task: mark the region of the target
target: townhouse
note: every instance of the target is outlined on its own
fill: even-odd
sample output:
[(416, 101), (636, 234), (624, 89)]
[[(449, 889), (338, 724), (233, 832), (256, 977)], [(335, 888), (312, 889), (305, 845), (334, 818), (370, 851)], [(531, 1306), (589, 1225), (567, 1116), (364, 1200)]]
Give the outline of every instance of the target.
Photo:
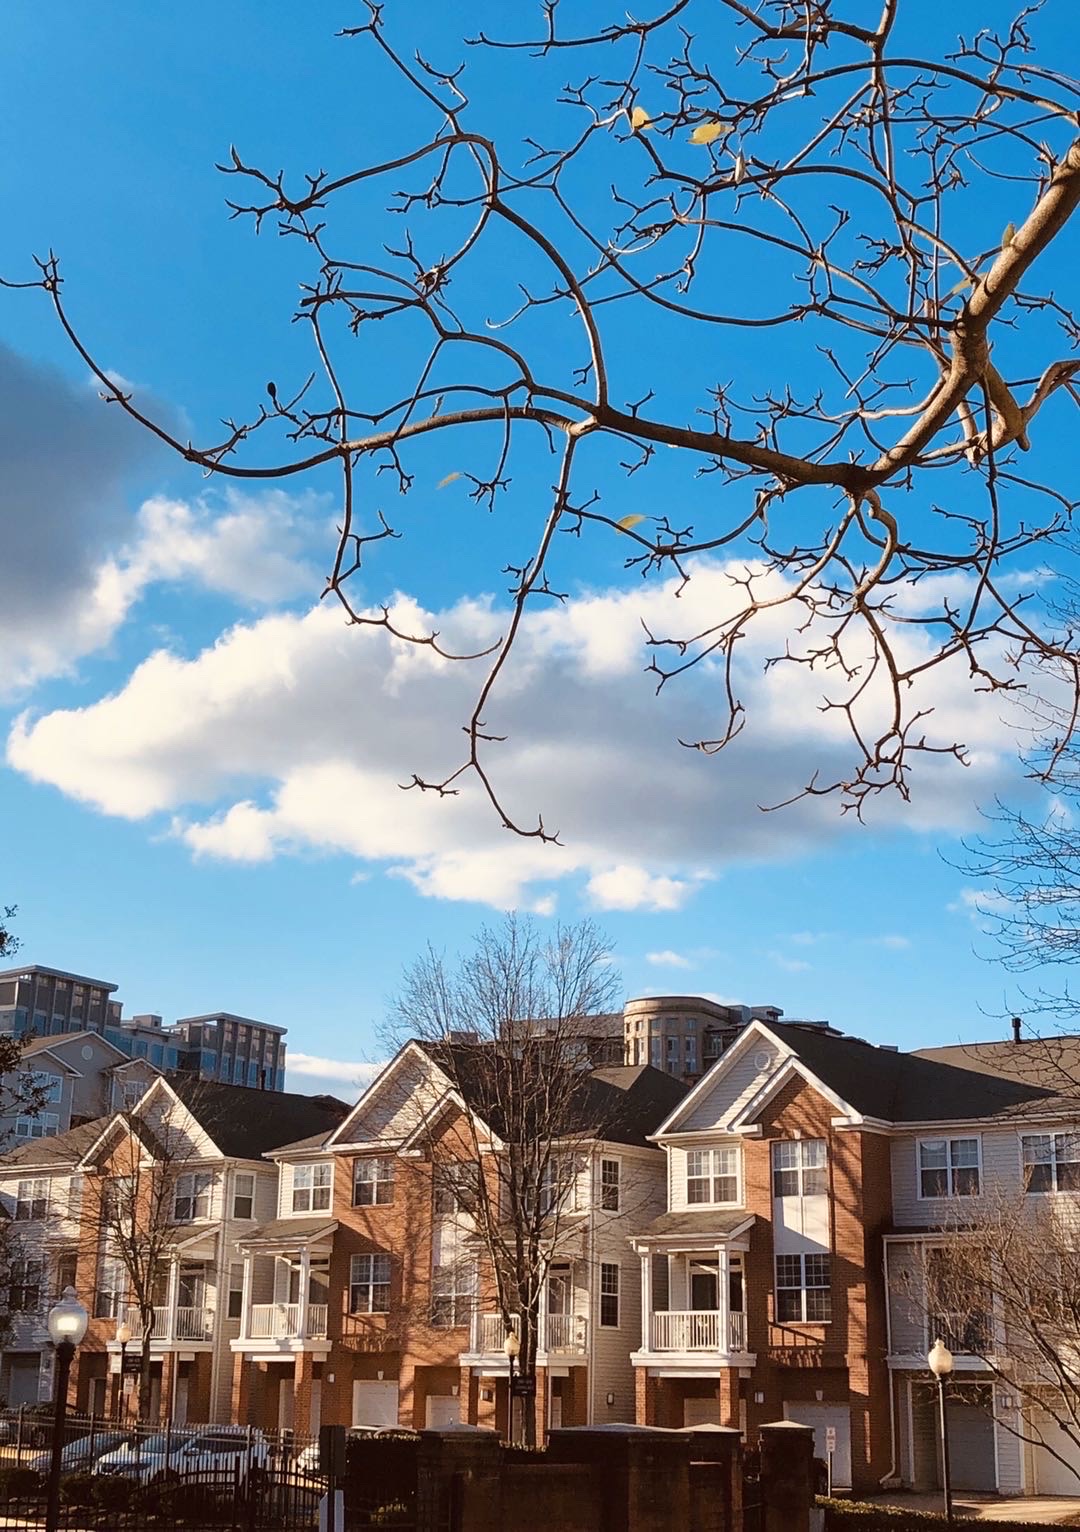
[(122, 1376), (120, 1326), (127, 1325), (129, 1355), (143, 1351), (143, 1316), (133, 1297), (131, 1266), (117, 1248), (117, 1228), (103, 1212), (115, 1181), (129, 1180), (134, 1170), (158, 1181), (161, 1228), (146, 1231), (162, 1255), (154, 1276), (154, 1309), (149, 1338), (151, 1419), (228, 1420), (232, 1409), (232, 1340), (239, 1334), (243, 1261), (240, 1238), (275, 1209), (278, 1176), (264, 1154), (282, 1140), (338, 1123), (348, 1108), (331, 1098), (256, 1091), (192, 1079), (154, 1080), (132, 1111), (101, 1118), (55, 1137), (31, 1141), (0, 1157), (0, 1201), (14, 1222), (19, 1249), (7, 1298), (17, 1317), (0, 1373), (0, 1395), (8, 1406), (50, 1397), (52, 1353), (44, 1349), (46, 1313), (64, 1287), (72, 1284), (92, 1316), (71, 1375), (73, 1403), (102, 1415), (135, 1411), (132, 1383)]
[[(469, 1072), (444, 1073), (433, 1050), (413, 1042), (403, 1048), (334, 1131), (278, 1149), (279, 1194), (276, 1218), (244, 1235), (244, 1317), (235, 1350), (234, 1408), (237, 1420), (308, 1431), (321, 1421), (360, 1425), (432, 1426), (461, 1422), (510, 1428), (506, 1333), (472, 1223), (444, 1169), (461, 1151), (454, 1125), (481, 1106), (462, 1085)], [(561, 1205), (541, 1302), (536, 1409), (539, 1432), (553, 1425), (633, 1418), (632, 1338), (640, 1327), (639, 1269), (628, 1244), (635, 1223), (657, 1214), (663, 1203), (663, 1159), (646, 1137), (668, 1114), (685, 1087), (648, 1066), (583, 1068), (580, 1116), (575, 1126), (573, 1174), (559, 1192)], [(477, 1125), (486, 1154), (500, 1154), (499, 1123)]]

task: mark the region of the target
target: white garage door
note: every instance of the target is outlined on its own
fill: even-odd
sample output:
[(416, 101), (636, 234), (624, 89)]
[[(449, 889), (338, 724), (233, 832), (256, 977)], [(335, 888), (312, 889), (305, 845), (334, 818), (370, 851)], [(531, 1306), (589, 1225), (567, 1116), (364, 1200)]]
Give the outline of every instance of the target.
[(683, 1406), (684, 1428), (708, 1424), (715, 1425), (720, 1424), (718, 1398), (714, 1395), (703, 1397), (685, 1397)]
[(394, 1426), (398, 1424), (398, 1385), (396, 1380), (384, 1381), (372, 1381), (358, 1380), (353, 1382), (353, 1401), (352, 1426)]
[(451, 1395), (428, 1395), (426, 1402), (426, 1424), (429, 1429), (443, 1429), (460, 1425), (460, 1407), (458, 1398)]
[[(1036, 1420), (1036, 1433), (1046, 1445), (1033, 1448), (1034, 1482), (1033, 1493), (1071, 1496), (1080, 1496), (1080, 1448), (1057, 1424), (1052, 1417), (1039, 1414)], [(1065, 1462), (1060, 1462), (1045, 1446), (1053, 1448)]]
[(797, 1401), (784, 1404), (785, 1419), (813, 1428), (814, 1434), (814, 1455), (824, 1461), (827, 1456), (827, 1428), (834, 1427), (836, 1443), (833, 1456), (833, 1487), (851, 1488), (850, 1413), (844, 1405)]
[(7, 1406), (12, 1409), (38, 1402), (40, 1363), (40, 1358), (36, 1354), (30, 1357), (14, 1356), (10, 1359)]

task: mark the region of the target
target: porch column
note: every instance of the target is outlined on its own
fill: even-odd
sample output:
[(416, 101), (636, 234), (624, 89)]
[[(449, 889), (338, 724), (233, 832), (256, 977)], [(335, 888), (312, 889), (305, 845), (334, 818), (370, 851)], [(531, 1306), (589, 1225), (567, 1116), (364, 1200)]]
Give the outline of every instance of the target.
[(310, 1246), (306, 1245), (300, 1251), (299, 1284), (299, 1310), (298, 1339), (303, 1340), (307, 1339), (311, 1257)]
[(642, 1349), (647, 1351), (651, 1349), (651, 1327), (653, 1302), (652, 1295), (652, 1254), (650, 1249), (641, 1253), (641, 1294), (642, 1316)]
[(170, 1260), (166, 1302), (167, 1316), (166, 1325), (163, 1332), (166, 1339), (171, 1340), (175, 1337), (178, 1290), (179, 1258), (174, 1255)]
[(719, 1339), (719, 1348), (722, 1353), (730, 1352), (730, 1257), (727, 1244), (717, 1246), (717, 1292)]
[(251, 1299), (253, 1283), (253, 1254), (249, 1251), (245, 1251), (243, 1257), (242, 1302), (240, 1337), (244, 1339), (250, 1338), (250, 1319)]

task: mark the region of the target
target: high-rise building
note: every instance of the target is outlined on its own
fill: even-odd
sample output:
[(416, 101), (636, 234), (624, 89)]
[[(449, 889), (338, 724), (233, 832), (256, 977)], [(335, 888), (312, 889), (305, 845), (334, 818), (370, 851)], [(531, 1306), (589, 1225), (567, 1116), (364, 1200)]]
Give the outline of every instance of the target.
[(180, 1044), (179, 1070), (222, 1082), (274, 1090), (284, 1090), (286, 1044), (284, 1040), (286, 1029), (222, 1011), (177, 1020), (171, 1031)]
[(752, 1020), (777, 1021), (784, 1015), (781, 1009), (771, 1005), (752, 1006), (718, 1003), (699, 996), (676, 995), (672, 996), (648, 996), (626, 1000), (623, 1013), (624, 1062), (629, 1065), (649, 1064), (690, 1084), (700, 1079)]

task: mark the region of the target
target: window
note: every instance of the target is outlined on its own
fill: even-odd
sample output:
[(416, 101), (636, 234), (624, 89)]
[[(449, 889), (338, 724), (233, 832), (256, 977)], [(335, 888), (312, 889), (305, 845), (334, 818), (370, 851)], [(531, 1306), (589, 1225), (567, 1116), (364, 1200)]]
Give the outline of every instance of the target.
[(18, 1081), (18, 1091), (26, 1096), (33, 1092), (43, 1104), (59, 1104), (62, 1098), (63, 1086), (63, 1077), (49, 1071), (34, 1070), (21, 1072)]
[(920, 1197), (925, 1199), (952, 1196), (978, 1196), (980, 1188), (979, 1165), (979, 1139), (971, 1138), (921, 1140), (918, 1145), (918, 1155), (920, 1178)]
[(650, 1044), (651, 1054), (651, 1065), (658, 1068), (662, 1066), (662, 1041), (657, 1037), (653, 1037)]
[(475, 1212), (479, 1195), (479, 1167), (476, 1161), (457, 1161), (449, 1163), (442, 1161), (435, 1172), (435, 1178), (433, 1202), (436, 1216), (453, 1216), (463, 1213)]
[(1080, 1136), (1073, 1133), (1023, 1135), (1021, 1142), (1025, 1192), (1034, 1193), (1080, 1191)]
[(475, 1269), (461, 1261), (448, 1266), (438, 1267), (433, 1272), (432, 1324), (438, 1328), (466, 1326), (470, 1321), (475, 1301), (476, 1279)]
[(388, 1157), (369, 1157), (355, 1159), (353, 1169), (353, 1206), (360, 1206), (392, 1204), (394, 1199), (394, 1160)]
[(696, 1150), (687, 1152), (687, 1200), (689, 1204), (739, 1205), (739, 1150), (737, 1146), (726, 1146), (712, 1150)]
[(131, 1111), (145, 1093), (148, 1087), (145, 1080), (125, 1080), (122, 1085), (123, 1110)]
[(620, 1161), (612, 1159), (601, 1159), (601, 1208), (605, 1211), (618, 1212), (620, 1205)]
[(206, 1220), (210, 1217), (213, 1176), (206, 1172), (186, 1173), (177, 1178), (174, 1195), (173, 1220), (178, 1223)]
[(17, 1221), (44, 1220), (47, 1214), (48, 1204), (48, 1180), (44, 1178), (30, 1180), (19, 1180), (14, 1217)]
[(389, 1312), (391, 1258), (387, 1254), (352, 1255), (350, 1262), (349, 1306), (351, 1314)]
[(599, 1322), (602, 1327), (619, 1327), (619, 1287), (620, 1269), (619, 1264), (600, 1262), (600, 1305)]
[(318, 1164), (295, 1165), (293, 1176), (292, 1209), (293, 1213), (304, 1212), (327, 1211), (331, 1204), (332, 1165), (326, 1162)]
[(772, 1147), (773, 1195), (778, 1198), (785, 1197), (820, 1195), (827, 1193), (826, 1142), (820, 1139), (776, 1141)]
[(544, 1217), (559, 1210), (565, 1212), (576, 1208), (576, 1183), (578, 1164), (572, 1156), (551, 1153), (542, 1168), (539, 1192), (540, 1210)]
[(100, 1265), (94, 1310), (95, 1316), (99, 1318), (120, 1318), (123, 1312), (126, 1288), (126, 1274), (122, 1262), (112, 1257), (104, 1258)]
[(235, 1175), (233, 1189), (233, 1201), (232, 1218), (239, 1220), (250, 1220), (254, 1215), (255, 1174), (248, 1172), (240, 1172)]
[(775, 1318), (777, 1323), (804, 1322), (826, 1322), (831, 1320), (830, 1257), (824, 1254), (784, 1254), (776, 1256)]
[(229, 1279), (227, 1303), (227, 1319), (232, 1320), (238, 1320), (242, 1317), (243, 1299), (243, 1263), (231, 1263), (229, 1270)]
[(8, 1301), (11, 1311), (35, 1311), (39, 1308), (41, 1295), (42, 1261), (37, 1257), (22, 1257), (11, 1260), (8, 1293)]
[(37, 1139), (57, 1133), (59, 1129), (59, 1114), (43, 1112), (33, 1116), (21, 1116), (16, 1119), (15, 1136), (19, 1139)]

